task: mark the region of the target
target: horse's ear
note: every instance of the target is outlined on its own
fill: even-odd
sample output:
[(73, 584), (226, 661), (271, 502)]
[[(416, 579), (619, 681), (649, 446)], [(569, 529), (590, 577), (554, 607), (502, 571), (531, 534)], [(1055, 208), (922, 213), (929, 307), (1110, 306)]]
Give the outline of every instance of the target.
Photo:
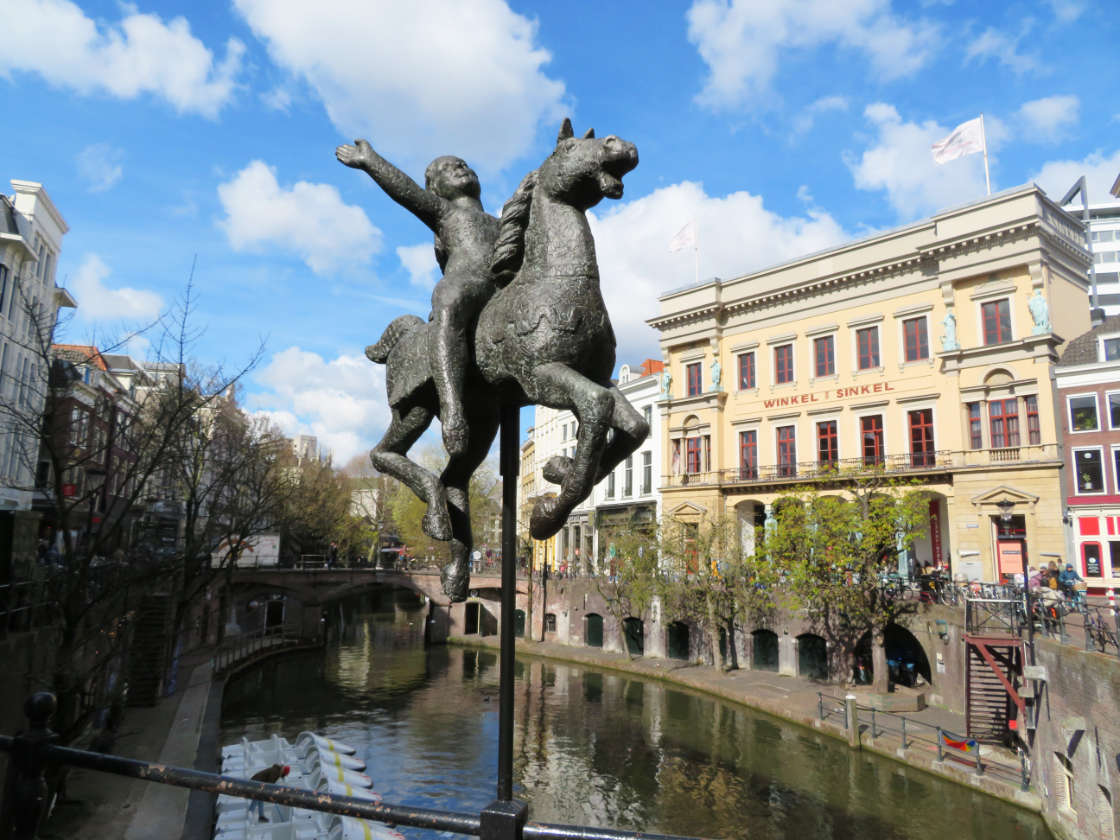
[(558, 135), (557, 140), (557, 144), (566, 139), (572, 138), (574, 133), (571, 122), (569, 118), (565, 118)]
[(589, 128), (585, 134), (584, 134), (582, 139), (595, 139), (595, 132), (594, 128)]

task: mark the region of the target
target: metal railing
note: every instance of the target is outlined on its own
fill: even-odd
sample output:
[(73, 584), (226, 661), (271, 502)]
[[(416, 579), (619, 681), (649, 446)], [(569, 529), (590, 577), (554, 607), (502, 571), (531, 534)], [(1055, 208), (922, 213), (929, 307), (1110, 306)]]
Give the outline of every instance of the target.
[(727, 486), (851, 478), (872, 474), (890, 476), (916, 475), (953, 469), (981, 468), (1010, 462), (1031, 463), (1058, 459), (1057, 447), (1050, 443), (991, 449), (961, 450), (943, 450), (885, 455), (875, 458), (846, 458), (829, 461), (801, 461), (791, 464), (776, 464), (741, 466), (737, 468), (699, 472), (685, 472), (662, 476), (662, 487), (703, 486)]
[(11, 633), (24, 632), (51, 623), (57, 617), (58, 604), (52, 593), (53, 587), (46, 581), (23, 581), (0, 585), (0, 639)]
[(224, 640), (210, 659), (214, 674), (221, 674), (234, 665), (252, 658), (262, 651), (312, 643), (301, 637), (294, 625), (284, 625), (269, 628), (250, 634), (243, 634)]
[[(902, 749), (923, 748), (937, 753), (937, 762), (951, 761), (967, 766), (978, 776), (987, 775), (1019, 786), (1024, 791), (1030, 788), (1030, 764), (1027, 754), (1020, 746), (1017, 750), (1018, 766), (984, 758), (979, 745), (975, 740), (960, 736), (942, 727), (899, 714), (853, 703), (855, 710), (855, 723), (860, 732), (866, 730), (872, 740), (886, 736), (899, 738)], [(824, 722), (837, 715), (842, 719), (844, 731), (848, 732), (847, 700), (818, 692), (818, 720)]]

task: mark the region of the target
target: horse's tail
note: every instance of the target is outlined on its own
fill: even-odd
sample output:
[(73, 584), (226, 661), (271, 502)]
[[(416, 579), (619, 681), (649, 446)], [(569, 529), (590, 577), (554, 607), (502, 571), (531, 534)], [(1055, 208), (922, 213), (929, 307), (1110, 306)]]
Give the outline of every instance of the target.
[(387, 361), (389, 354), (404, 334), (415, 327), (424, 325), (424, 321), (415, 315), (408, 314), (399, 316), (389, 323), (377, 343), (367, 346), (364, 354), (373, 362), (383, 364)]
[(532, 197), (538, 179), (538, 171), (534, 170), (525, 176), (515, 192), (503, 207), (497, 239), (492, 252), (490, 267), (491, 276), (497, 286), (502, 287), (506, 286), (520, 268), (524, 254), (524, 235), (528, 224)]

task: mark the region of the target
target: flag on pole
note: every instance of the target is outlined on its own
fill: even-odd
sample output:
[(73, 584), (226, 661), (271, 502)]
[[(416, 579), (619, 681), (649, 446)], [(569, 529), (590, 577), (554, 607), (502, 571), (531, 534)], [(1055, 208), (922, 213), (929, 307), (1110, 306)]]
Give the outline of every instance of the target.
[(677, 233), (671, 240), (669, 244), (669, 252), (677, 252), (696, 245), (696, 240), (695, 229), (693, 221), (688, 221)]
[(986, 154), (986, 147), (983, 128), (982, 117), (978, 117), (959, 125), (946, 137), (931, 146), (935, 163), (942, 164), (970, 154), (982, 152)]

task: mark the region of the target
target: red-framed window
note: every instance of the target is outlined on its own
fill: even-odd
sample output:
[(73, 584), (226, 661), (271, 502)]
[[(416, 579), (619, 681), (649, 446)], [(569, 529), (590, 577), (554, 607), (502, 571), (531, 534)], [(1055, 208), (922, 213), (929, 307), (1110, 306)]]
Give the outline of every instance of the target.
[(857, 363), (860, 370), (876, 368), (880, 366), (878, 331), (878, 327), (869, 327), (857, 330)]
[(757, 460), (757, 430), (752, 430), (740, 431), (739, 440), (740, 468), (740, 479), (754, 479), (758, 477)]
[(884, 444), (883, 423), (881, 415), (860, 417), (861, 445), (864, 464), (868, 466), (881, 465), (884, 461)]
[(929, 359), (929, 352), (927, 322), (925, 317), (903, 320), (904, 354), (905, 361), (910, 362)]
[(989, 401), (990, 439), (992, 448), (1016, 447), (1020, 445), (1017, 398), (1012, 398)]
[(836, 464), (838, 456), (837, 422), (834, 420), (817, 422), (818, 465), (823, 467)]
[(814, 339), (814, 375), (818, 377), (829, 376), (835, 374), (835, 345), (834, 336), (830, 335)]
[(756, 379), (755, 356), (754, 351), (740, 354), (738, 358), (739, 386), (740, 390), (753, 389), (756, 387)]
[(1041, 443), (1040, 422), (1038, 408), (1038, 400), (1037, 395), (1026, 395), (1024, 399), (1025, 412), (1027, 420), (1028, 434), (1028, 442), (1032, 445), (1037, 445)]
[(981, 406), (979, 402), (972, 402), (967, 404), (969, 443), (970, 449), (979, 449), (983, 447), (982, 435)]
[(687, 393), (688, 396), (698, 395), (702, 393), (702, 366), (700, 362), (697, 362), (686, 365), (686, 371)]
[(686, 439), (686, 473), (693, 474), (701, 472), (701, 442), (700, 437), (691, 437)]
[(793, 371), (793, 345), (783, 345), (774, 348), (774, 360), (775, 382), (779, 384), (792, 382), (794, 378)]
[(986, 346), (1011, 341), (1010, 307), (1008, 298), (984, 303), (981, 307), (982, 315), (983, 341)]
[(777, 428), (778, 476), (796, 476), (796, 459), (795, 426), (786, 426)]
[(932, 409), (920, 409), (908, 412), (910, 435), (911, 463), (916, 467), (935, 465), (935, 456)]

